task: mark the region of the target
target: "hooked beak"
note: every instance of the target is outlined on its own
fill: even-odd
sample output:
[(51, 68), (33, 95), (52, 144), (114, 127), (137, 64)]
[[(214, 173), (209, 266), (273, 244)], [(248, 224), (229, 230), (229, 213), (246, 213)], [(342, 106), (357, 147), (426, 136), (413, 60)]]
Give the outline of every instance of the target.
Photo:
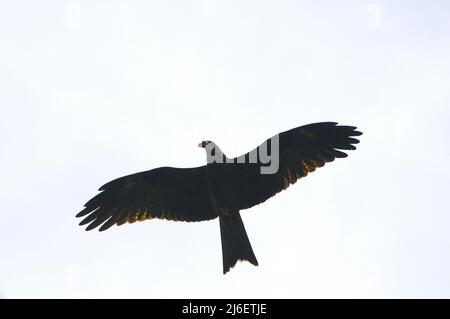
[(198, 147), (201, 147), (202, 149), (203, 145), (202, 147), (202, 142), (198, 144)]

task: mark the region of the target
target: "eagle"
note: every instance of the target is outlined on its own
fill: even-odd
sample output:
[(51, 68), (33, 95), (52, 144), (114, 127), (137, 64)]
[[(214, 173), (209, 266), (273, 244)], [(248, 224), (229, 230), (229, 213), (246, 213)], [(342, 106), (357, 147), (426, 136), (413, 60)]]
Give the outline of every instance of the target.
[(75, 216), (84, 218), (78, 225), (88, 225), (85, 230), (89, 231), (100, 226), (99, 231), (104, 231), (113, 226), (156, 218), (174, 221), (197, 222), (219, 218), (222, 249), (223, 273), (225, 274), (239, 261), (247, 261), (256, 266), (258, 262), (252, 248), (239, 212), (262, 203), (322, 166), (339, 158), (348, 157), (344, 151), (355, 150), (359, 140), (354, 137), (362, 134), (356, 127), (340, 125), (335, 122), (320, 122), (297, 127), (275, 135), (250, 152), (235, 158), (228, 158), (214, 142), (206, 140), (198, 144), (207, 152), (207, 165), (189, 168), (161, 167), (117, 178), (101, 186), (98, 194), (86, 203), (83, 210)]

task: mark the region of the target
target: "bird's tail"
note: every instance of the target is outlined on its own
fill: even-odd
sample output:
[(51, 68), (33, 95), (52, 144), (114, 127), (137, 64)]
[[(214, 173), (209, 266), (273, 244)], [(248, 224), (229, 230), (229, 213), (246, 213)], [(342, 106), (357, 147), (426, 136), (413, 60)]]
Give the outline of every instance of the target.
[(220, 225), (222, 246), (223, 262), (223, 272), (224, 274), (230, 270), (230, 268), (234, 266), (238, 260), (246, 260), (257, 267), (258, 263), (245, 230), (244, 225), (239, 212), (220, 217)]

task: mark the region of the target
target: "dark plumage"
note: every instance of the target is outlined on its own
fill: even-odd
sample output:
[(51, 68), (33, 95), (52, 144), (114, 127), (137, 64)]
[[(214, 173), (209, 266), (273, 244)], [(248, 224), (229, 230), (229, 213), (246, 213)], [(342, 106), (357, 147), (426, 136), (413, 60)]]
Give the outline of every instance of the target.
[[(87, 202), (84, 209), (75, 216), (84, 218), (79, 225), (89, 224), (85, 230), (90, 230), (100, 226), (99, 230), (104, 231), (112, 226), (155, 218), (180, 221), (203, 221), (219, 217), (221, 231), (224, 274), (236, 264), (237, 260), (246, 260), (255, 265), (258, 264), (249, 241), (239, 212), (265, 201), (324, 164), (348, 156), (342, 150), (356, 150), (355, 144), (360, 142), (353, 137), (363, 134), (351, 126), (339, 126), (333, 122), (322, 122), (303, 126), (286, 131), (277, 135), (279, 143), (279, 168), (275, 174), (261, 174), (261, 167), (267, 167), (267, 163), (258, 153), (263, 145), (268, 145), (269, 154), (273, 156), (276, 150), (269, 139), (257, 148), (239, 158), (230, 159), (223, 155), (224, 159), (223, 163), (216, 162), (193, 168), (181, 168), (163, 167), (118, 178), (102, 186), (99, 194)], [(213, 142), (205, 141), (198, 145), (215, 154), (221, 154), (221, 150)], [(251, 162), (252, 154), (258, 154), (255, 161)]]

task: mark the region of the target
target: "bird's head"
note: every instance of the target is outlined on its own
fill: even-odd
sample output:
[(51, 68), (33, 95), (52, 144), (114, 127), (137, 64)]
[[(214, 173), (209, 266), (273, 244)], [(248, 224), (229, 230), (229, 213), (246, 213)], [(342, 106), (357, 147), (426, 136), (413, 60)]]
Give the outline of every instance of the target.
[(198, 144), (199, 147), (203, 148), (207, 149), (205, 148), (209, 148), (215, 145), (214, 144), (212, 141), (206, 140)]
[(207, 159), (208, 163), (212, 163), (214, 162), (218, 163), (222, 163), (225, 161), (226, 157), (220, 149), (214, 142), (207, 140), (205, 140), (198, 144), (198, 146), (205, 149), (207, 155)]

